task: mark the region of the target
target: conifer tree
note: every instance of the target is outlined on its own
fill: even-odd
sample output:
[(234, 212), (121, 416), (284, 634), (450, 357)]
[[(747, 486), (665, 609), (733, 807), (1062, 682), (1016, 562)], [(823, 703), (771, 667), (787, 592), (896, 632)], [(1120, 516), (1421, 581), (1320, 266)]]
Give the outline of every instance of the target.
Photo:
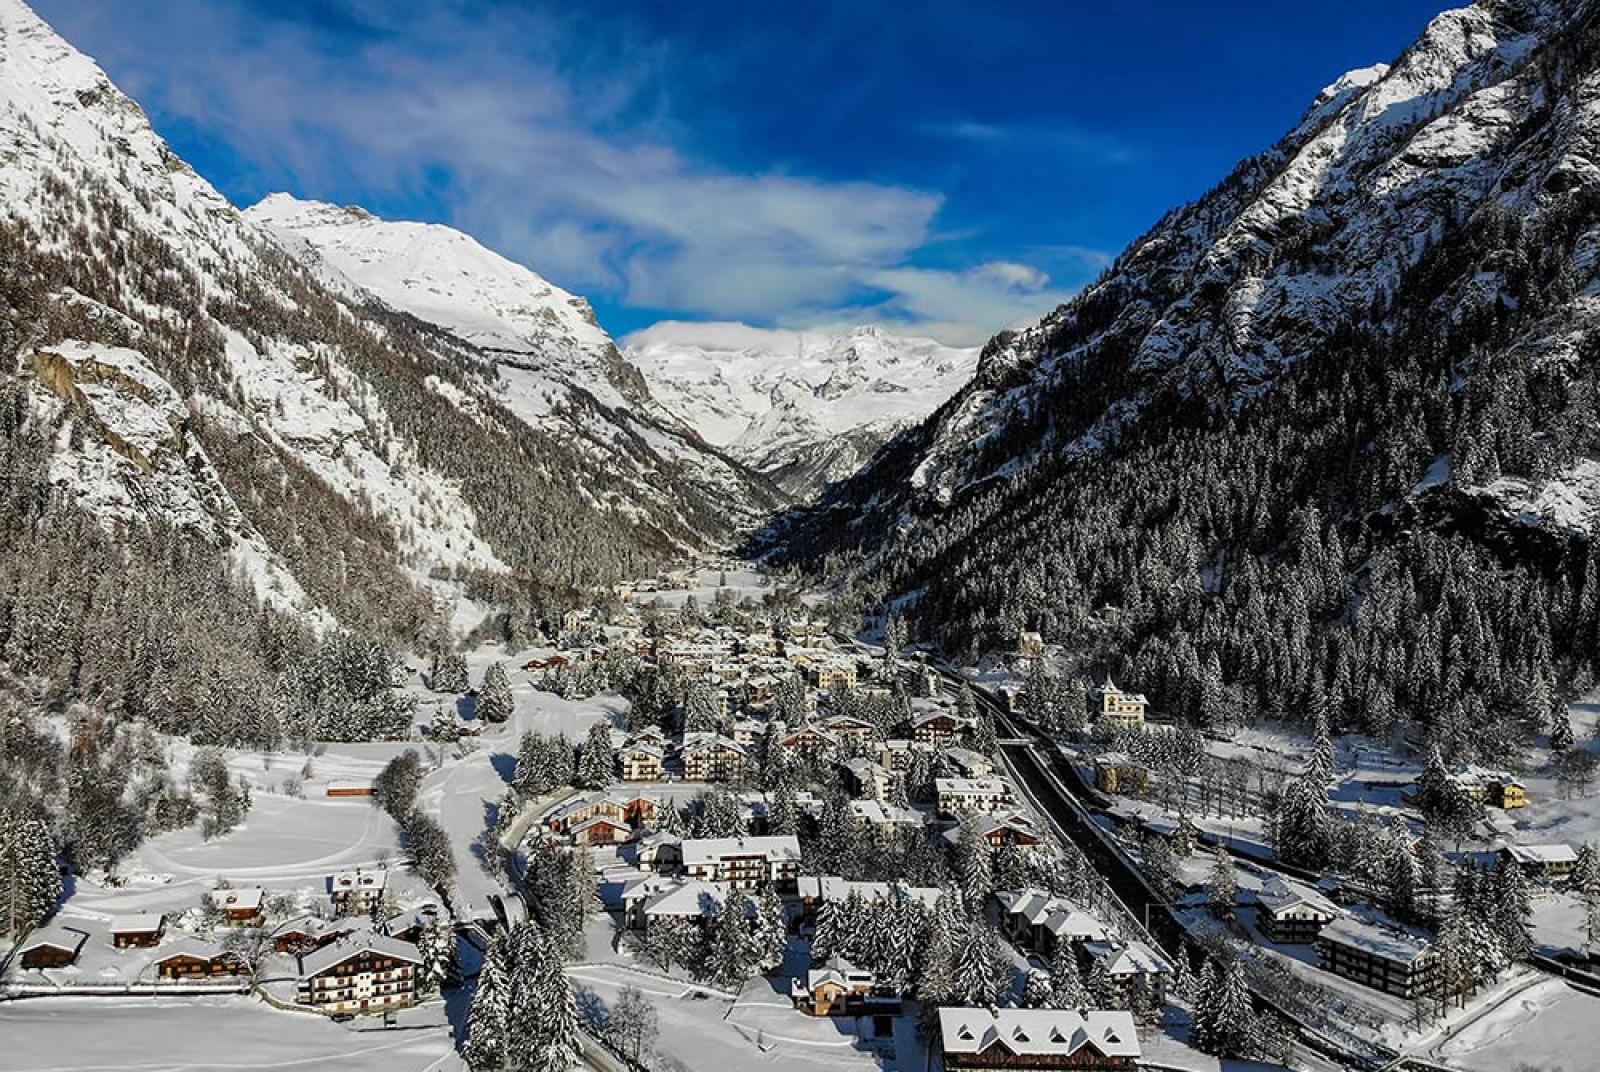
[(1055, 1008), (1083, 1011), (1091, 1006), (1091, 999), (1072, 942), (1062, 940), (1057, 946), (1051, 964), (1051, 978)]
[(1085, 982), (1085, 986), (1089, 1000), (1094, 1008), (1108, 1010), (1121, 1009), (1123, 1004), (1122, 996), (1109, 970), (1106, 957), (1096, 957), (1091, 963)]
[(476, 713), (478, 718), (489, 723), (503, 723), (509, 719), (514, 709), (515, 703), (506, 667), (503, 662), (494, 662), (486, 670), (477, 698)]
[(16, 812), (0, 812), (0, 929), (14, 939), (39, 925), (54, 912), (62, 892), (62, 882), (49, 825), (42, 819), (24, 817)]
[(1191, 1042), (1198, 1050), (1228, 1059), (1246, 1056), (1250, 1045), (1252, 1013), (1242, 966), (1235, 958), (1226, 962), (1208, 961), (1203, 971), (1196, 999)]
[(1207, 906), (1214, 916), (1228, 920), (1233, 917), (1238, 896), (1237, 874), (1231, 857), (1220, 842), (1215, 848), (1208, 886)]
[(736, 987), (749, 978), (753, 967), (755, 955), (749, 919), (749, 903), (744, 894), (735, 890), (728, 893), (708, 933), (704, 969), (705, 975), (719, 985)]
[(429, 678), (429, 688), (436, 693), (457, 694), (465, 693), (470, 686), (467, 663), (464, 657), (458, 653), (442, 653), (434, 657)]
[(1046, 1009), (1054, 1007), (1055, 996), (1050, 974), (1041, 970), (1032, 970), (1027, 972), (1021, 1001), (1022, 1007), (1032, 1009)]
[(476, 987), (468, 1015), (467, 1037), (461, 1053), (471, 1072), (497, 1072), (505, 1067), (508, 1054), (507, 1035), (511, 994), (508, 941), (504, 935), (499, 935), (492, 941), (477, 980)]
[(762, 972), (773, 972), (781, 965), (787, 945), (787, 930), (782, 902), (775, 889), (770, 885), (762, 891), (757, 900), (757, 920), (754, 938), (756, 952), (755, 963)]
[(611, 724), (603, 719), (590, 727), (579, 761), (578, 779), (582, 786), (589, 788), (604, 788), (614, 779), (616, 765), (615, 751), (613, 746)]

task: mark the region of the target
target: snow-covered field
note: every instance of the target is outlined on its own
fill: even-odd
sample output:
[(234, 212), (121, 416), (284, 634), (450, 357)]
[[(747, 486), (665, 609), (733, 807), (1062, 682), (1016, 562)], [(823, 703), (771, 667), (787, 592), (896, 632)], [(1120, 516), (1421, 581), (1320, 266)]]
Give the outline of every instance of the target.
[(1424, 1055), (1468, 1072), (1507, 1072), (1525, 1067), (1543, 1072), (1579, 1072), (1595, 1068), (1600, 1047), (1600, 999), (1580, 992), (1555, 979), (1544, 979), (1496, 1006), (1462, 1022), (1445, 1038), (1427, 1048)]
[[(437, 1023), (389, 1030), (354, 1031), (316, 1015), (281, 1011), (247, 997), (102, 999), (60, 997), (0, 1003), (0, 1072), (238, 1072), (285, 1069), (314, 1070), (339, 1068), (340, 1072), (456, 1072), (463, 1067), (454, 1053), (448, 1032)], [(440, 1018), (425, 1008), (415, 1013), (419, 1020)]]

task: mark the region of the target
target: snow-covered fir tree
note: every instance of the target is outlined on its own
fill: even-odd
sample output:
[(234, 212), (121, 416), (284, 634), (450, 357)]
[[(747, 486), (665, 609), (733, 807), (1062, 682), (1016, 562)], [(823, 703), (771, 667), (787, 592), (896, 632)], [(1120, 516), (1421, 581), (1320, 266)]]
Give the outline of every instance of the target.
[(28, 817), (16, 811), (0, 812), (0, 931), (14, 939), (39, 925), (53, 913), (62, 893), (62, 883), (53, 836), (49, 824), (41, 818)]
[(476, 711), (477, 717), (487, 723), (503, 723), (509, 719), (514, 709), (515, 703), (506, 667), (503, 662), (494, 662), (487, 668), (477, 696)]
[(511, 968), (507, 937), (502, 934), (493, 938), (477, 978), (475, 990), (468, 1014), (466, 1039), (462, 1049), (462, 1058), (473, 1072), (498, 1072), (505, 1067), (509, 1051), (508, 1034), (512, 996)]
[(590, 788), (604, 788), (614, 779), (616, 766), (615, 750), (612, 741), (612, 729), (609, 721), (601, 720), (590, 727), (578, 763), (577, 779), (582, 786)]
[(433, 692), (459, 695), (468, 691), (470, 683), (467, 663), (463, 655), (453, 652), (447, 652), (436, 655), (433, 660), (429, 676), (429, 687)]

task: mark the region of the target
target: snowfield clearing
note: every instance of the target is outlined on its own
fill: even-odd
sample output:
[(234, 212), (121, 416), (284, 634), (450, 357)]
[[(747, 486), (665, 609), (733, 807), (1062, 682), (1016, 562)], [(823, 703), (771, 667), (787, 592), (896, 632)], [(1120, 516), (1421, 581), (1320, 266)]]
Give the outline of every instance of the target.
[(217, 1072), (277, 1069), (317, 1070), (336, 1067), (345, 1072), (458, 1072), (463, 1066), (453, 1052), (448, 1032), (441, 1027), (369, 1031), (352, 1031), (316, 1015), (279, 1011), (247, 997), (232, 998), (152, 999), (43, 998), (0, 1004), (0, 1072)]

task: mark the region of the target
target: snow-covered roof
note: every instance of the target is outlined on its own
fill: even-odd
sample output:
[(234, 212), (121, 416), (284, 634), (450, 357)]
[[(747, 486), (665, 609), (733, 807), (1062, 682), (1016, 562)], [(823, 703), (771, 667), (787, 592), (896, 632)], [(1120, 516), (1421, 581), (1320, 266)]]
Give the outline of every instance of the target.
[(1170, 962), (1161, 954), (1145, 943), (1137, 941), (1108, 941), (1090, 941), (1083, 947), (1092, 959), (1104, 963), (1110, 975), (1151, 975), (1168, 974), (1173, 970)]
[(1430, 946), (1422, 939), (1392, 928), (1385, 928), (1347, 917), (1334, 920), (1321, 930), (1319, 940), (1352, 948), (1395, 963), (1410, 964), (1424, 955)]
[(799, 861), (801, 857), (798, 839), (793, 835), (769, 835), (765, 836), (684, 839), (682, 843), (683, 862), (686, 867), (718, 861), (731, 857), (765, 856), (770, 860)]
[(300, 977), (313, 977), (352, 958), (367, 952), (416, 964), (422, 963), (420, 953), (414, 944), (387, 936), (369, 933), (339, 940), (300, 957)]
[(264, 892), (259, 886), (235, 889), (227, 888), (209, 891), (208, 898), (212, 906), (225, 911), (260, 911)]
[(963, 795), (1004, 796), (1009, 794), (1009, 787), (1005, 781), (995, 778), (935, 778), (935, 791), (940, 795)]
[(155, 963), (159, 964), (178, 957), (187, 957), (209, 961), (225, 954), (225, 950), (217, 943), (192, 936), (184, 936), (173, 942), (162, 947)]
[(328, 923), (319, 917), (309, 914), (305, 914), (284, 920), (268, 932), (268, 937), (274, 938), (292, 934), (320, 935), (328, 927)]
[(875, 799), (852, 799), (848, 805), (853, 817), (865, 822), (882, 826), (921, 826), (926, 820), (924, 814), (912, 808), (898, 806)]
[(846, 988), (871, 987), (875, 982), (875, 976), (873, 972), (859, 968), (836, 953), (819, 967), (809, 969), (804, 982), (807, 993), (813, 993), (821, 987), (830, 983)]
[(1256, 897), (1261, 906), (1275, 915), (1301, 906), (1311, 908), (1330, 917), (1340, 916), (1340, 911), (1330, 900), (1314, 889), (1281, 876), (1276, 876), (1259, 890)]
[(1036, 888), (999, 891), (995, 896), (1006, 914), (1022, 918), (1029, 926), (1042, 926), (1056, 936), (1074, 940), (1099, 942), (1106, 938), (1106, 929), (1102, 922), (1066, 898), (1055, 896)]
[(1132, 1014), (1125, 1011), (1090, 1011), (1085, 1014), (1070, 1010), (955, 1008), (940, 1008), (939, 1019), (944, 1052), (978, 1055), (997, 1045), (1013, 1054), (1036, 1056), (1069, 1056), (1088, 1046), (1105, 1056), (1139, 1059), (1141, 1050)]
[(113, 934), (136, 933), (148, 933), (160, 930), (164, 922), (164, 915), (159, 913), (145, 913), (114, 916), (109, 923), (108, 930)]
[(646, 916), (683, 916), (712, 915), (720, 910), (729, 893), (729, 886), (723, 883), (692, 879), (678, 881), (670, 887), (653, 894), (644, 902), (642, 910)]
[(680, 750), (682, 754), (687, 755), (695, 752), (722, 749), (733, 751), (742, 756), (748, 754), (748, 750), (737, 742), (719, 733), (698, 731), (684, 734)]
[(1508, 844), (1504, 849), (1518, 864), (1531, 864), (1542, 865), (1575, 863), (1577, 856), (1576, 850), (1569, 844), (1560, 843), (1530, 845)]
[(17, 953), (26, 953), (34, 949), (51, 948), (66, 950), (75, 956), (87, 938), (86, 932), (57, 924), (34, 931), (29, 938), (17, 947)]
[(386, 869), (379, 868), (374, 870), (357, 869), (352, 871), (337, 872), (329, 878), (330, 888), (334, 893), (355, 890), (383, 890), (387, 884), (388, 873)]

